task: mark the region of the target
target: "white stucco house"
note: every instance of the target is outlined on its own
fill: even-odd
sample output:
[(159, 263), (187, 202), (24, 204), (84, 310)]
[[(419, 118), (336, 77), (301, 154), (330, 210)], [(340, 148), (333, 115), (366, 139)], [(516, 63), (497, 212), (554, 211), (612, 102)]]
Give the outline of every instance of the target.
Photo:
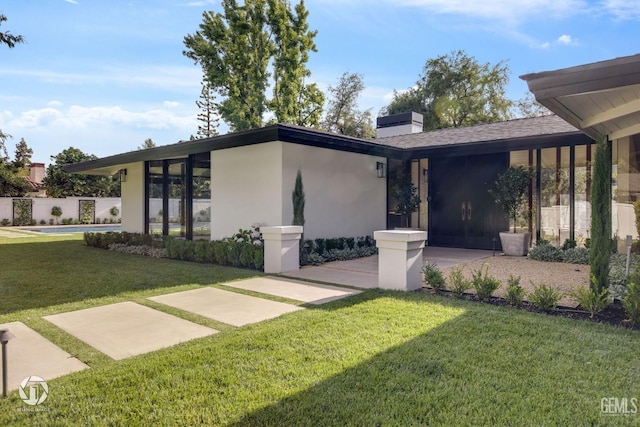
[(277, 124), (257, 129), (115, 155), (66, 167), (67, 172), (106, 175), (122, 174), (122, 230), (146, 233), (178, 234), (187, 238), (222, 239), (257, 222), (268, 225), (291, 225), (293, 214), (291, 197), (298, 169), (302, 174), (306, 198), (305, 219), (305, 238), (362, 236), (401, 225), (389, 190), (396, 175), (409, 173), (421, 197), (420, 210), (411, 216), (410, 227), (427, 231), (430, 245), (491, 249), (496, 234), (509, 226), (488, 192), (498, 175), (511, 165), (523, 165), (537, 172), (530, 187), (525, 219), (518, 227), (529, 230), (537, 237), (560, 243), (566, 239), (589, 238), (591, 170), (596, 136), (607, 135), (613, 147), (614, 231), (618, 236), (636, 235), (632, 203), (640, 198), (640, 54), (576, 67), (522, 76), (537, 99), (556, 114), (490, 124), (423, 132), (421, 115), (411, 112), (377, 119), (378, 135), (373, 139), (357, 139), (287, 124)]

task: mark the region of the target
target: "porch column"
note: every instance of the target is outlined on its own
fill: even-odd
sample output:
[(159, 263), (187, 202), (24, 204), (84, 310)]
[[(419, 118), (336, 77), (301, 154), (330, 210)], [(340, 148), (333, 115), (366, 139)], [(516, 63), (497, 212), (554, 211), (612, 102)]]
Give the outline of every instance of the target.
[(279, 273), (298, 270), (300, 266), (299, 263), (299, 243), (303, 230), (302, 226), (264, 226), (259, 228), (264, 240), (264, 273)]
[(384, 289), (412, 291), (421, 288), (421, 274), (423, 250), (427, 236), (426, 231), (404, 230), (383, 230), (374, 232), (374, 238), (379, 251), (378, 270), (378, 287)]

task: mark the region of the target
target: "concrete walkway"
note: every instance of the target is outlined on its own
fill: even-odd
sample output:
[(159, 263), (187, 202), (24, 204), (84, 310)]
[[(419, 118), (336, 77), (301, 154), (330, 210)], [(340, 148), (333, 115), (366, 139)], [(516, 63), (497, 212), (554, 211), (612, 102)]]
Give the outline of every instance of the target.
[(11, 322), (0, 325), (0, 329), (8, 329), (15, 337), (6, 344), (7, 359), (7, 391), (17, 390), (24, 378), (35, 375), (47, 379), (51, 379), (88, 368), (88, 366), (66, 352), (21, 322)]
[(163, 295), (149, 298), (150, 300), (200, 315), (215, 320), (238, 327), (274, 318), (286, 313), (303, 309), (297, 306), (242, 294), (209, 287), (199, 288), (199, 289)]
[[(317, 266), (306, 266), (297, 271), (284, 273), (284, 276), (304, 280), (312, 280), (366, 289), (376, 288), (378, 284), (378, 255), (347, 261), (339, 261), (327, 263)], [(439, 268), (443, 269), (492, 256), (492, 251), (465, 249), (432, 247), (424, 248), (424, 262), (435, 262)]]
[(193, 339), (215, 334), (217, 331), (133, 302), (124, 302), (49, 316), (43, 318), (103, 353), (116, 360), (122, 359), (167, 347)]

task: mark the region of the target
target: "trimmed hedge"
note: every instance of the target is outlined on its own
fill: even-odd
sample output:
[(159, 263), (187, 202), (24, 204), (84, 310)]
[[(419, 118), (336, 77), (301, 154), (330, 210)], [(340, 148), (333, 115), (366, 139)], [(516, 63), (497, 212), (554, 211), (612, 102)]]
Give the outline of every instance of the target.
[(105, 249), (112, 245), (121, 249), (123, 245), (130, 246), (144, 246), (161, 249), (165, 249), (169, 258), (179, 260), (203, 263), (207, 263), (251, 269), (262, 271), (264, 266), (264, 245), (228, 240), (223, 241), (216, 241), (200, 240), (192, 241), (173, 238), (158, 239), (146, 234), (121, 232), (94, 233), (86, 232), (84, 236), (85, 245)]

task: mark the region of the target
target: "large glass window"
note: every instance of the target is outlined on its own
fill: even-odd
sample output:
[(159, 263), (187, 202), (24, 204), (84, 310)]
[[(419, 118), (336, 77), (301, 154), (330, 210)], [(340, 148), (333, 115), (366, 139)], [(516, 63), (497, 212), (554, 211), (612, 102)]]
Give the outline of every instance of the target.
[(163, 161), (154, 161), (148, 163), (148, 175), (147, 179), (148, 185), (147, 193), (148, 229), (148, 234), (162, 234), (163, 230), (163, 218), (164, 214), (163, 207)]
[[(535, 176), (530, 182), (529, 188), (525, 196), (526, 199), (522, 206), (518, 216), (518, 222), (516, 225), (517, 230), (521, 232), (533, 232), (536, 228), (536, 223), (537, 215), (535, 215), (536, 210), (535, 201)], [(510, 166), (515, 167), (521, 167), (535, 172), (535, 157), (533, 151), (527, 150), (515, 151), (510, 153)], [(511, 230), (513, 226), (513, 221), (511, 218), (509, 226)]]
[(635, 135), (628, 138), (624, 138), (613, 142), (612, 149), (612, 163), (613, 182), (612, 195), (613, 199), (612, 208), (612, 230), (620, 239), (624, 239), (628, 235), (638, 238), (637, 231), (635, 225), (635, 215), (633, 205), (640, 197), (640, 135)]
[(147, 214), (147, 229), (150, 234), (159, 234), (187, 238), (211, 238), (211, 190), (210, 153), (194, 154), (188, 158), (151, 161), (147, 163), (147, 202), (146, 206)]
[(210, 158), (210, 152), (193, 156), (192, 183), (192, 208), (193, 238), (196, 239), (210, 238), (211, 234), (211, 181)]
[(558, 147), (541, 150), (540, 186), (541, 196), (541, 206), (540, 237), (558, 246), (570, 237), (571, 226), (570, 221), (570, 170), (569, 165), (570, 147)]
[(575, 239), (579, 244), (584, 244), (586, 238), (590, 237), (591, 219), (591, 203), (590, 198), (592, 169), (593, 149), (594, 145), (583, 146), (575, 146), (575, 182), (574, 186), (575, 204), (575, 229), (574, 233)]
[(178, 160), (170, 160), (168, 166), (168, 197), (167, 214), (169, 230), (169, 235), (184, 237), (186, 236), (186, 214), (185, 210), (186, 194), (186, 163), (184, 159)]

